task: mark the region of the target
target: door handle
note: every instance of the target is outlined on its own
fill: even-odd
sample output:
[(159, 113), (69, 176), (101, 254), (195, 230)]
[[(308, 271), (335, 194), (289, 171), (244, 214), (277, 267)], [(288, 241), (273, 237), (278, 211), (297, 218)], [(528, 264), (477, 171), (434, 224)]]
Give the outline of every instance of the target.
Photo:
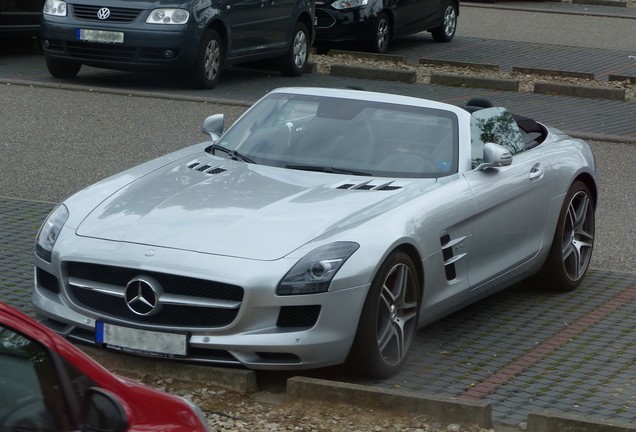
[(542, 166), (538, 163), (531, 168), (529, 175), (529, 180), (531, 181), (535, 181), (539, 180), (543, 177), (544, 173)]

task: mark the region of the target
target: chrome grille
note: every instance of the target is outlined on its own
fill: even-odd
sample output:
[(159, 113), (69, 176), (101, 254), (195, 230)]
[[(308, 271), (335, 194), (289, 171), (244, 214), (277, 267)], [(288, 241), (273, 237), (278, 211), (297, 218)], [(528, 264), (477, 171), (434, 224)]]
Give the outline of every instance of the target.
[[(214, 328), (230, 324), (237, 316), (243, 296), (243, 288), (234, 285), (158, 272), (144, 271), (136, 269), (77, 262), (66, 262), (69, 293), (78, 304), (87, 309), (101, 315), (136, 323), (186, 328)], [(172, 299), (177, 297), (180, 301), (162, 304), (160, 311), (153, 315), (143, 316), (135, 314), (127, 306), (123, 295), (128, 282), (140, 275), (145, 275), (153, 278), (160, 284), (164, 294), (170, 294)]]
[(143, 9), (116, 8), (108, 7), (110, 14), (108, 18), (104, 20), (98, 19), (97, 12), (105, 6), (75, 5), (73, 5), (73, 14), (76, 19), (81, 20), (86, 20), (104, 22), (111, 22), (126, 23), (133, 22), (139, 15)]

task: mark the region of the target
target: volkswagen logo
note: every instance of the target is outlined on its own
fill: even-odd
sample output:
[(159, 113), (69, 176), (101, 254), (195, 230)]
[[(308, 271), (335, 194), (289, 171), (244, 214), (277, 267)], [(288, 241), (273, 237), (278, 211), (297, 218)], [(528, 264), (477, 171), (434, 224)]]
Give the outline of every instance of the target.
[(139, 276), (132, 279), (127, 285), (125, 289), (125, 299), (127, 307), (135, 314), (141, 316), (150, 316), (158, 313), (161, 308), (161, 304), (159, 304), (159, 298), (162, 293), (161, 285), (153, 278), (146, 276)]
[(104, 7), (104, 8), (99, 9), (97, 13), (97, 17), (101, 20), (105, 20), (109, 18), (110, 14), (111, 13), (109, 9)]

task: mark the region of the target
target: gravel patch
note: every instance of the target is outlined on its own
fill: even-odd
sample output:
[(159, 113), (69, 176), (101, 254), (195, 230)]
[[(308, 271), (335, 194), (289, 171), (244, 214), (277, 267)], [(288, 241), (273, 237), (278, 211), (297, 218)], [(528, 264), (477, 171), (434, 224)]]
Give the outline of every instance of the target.
[(558, 83), (581, 86), (604, 88), (625, 89), (625, 101), (636, 101), (636, 83), (632, 83), (628, 80), (620, 81), (604, 81), (574, 77), (538, 74), (531, 74), (515, 72), (502, 72), (481, 68), (432, 65), (421, 64), (413, 65), (402, 63), (395, 63), (391, 61), (361, 57), (351, 54), (322, 55), (316, 54), (311, 55), (309, 61), (315, 64), (317, 68), (316, 72), (320, 74), (329, 74), (332, 65), (337, 64), (393, 70), (417, 71), (417, 83), (430, 83), (431, 74), (443, 72), (468, 76), (519, 80), (519, 92), (533, 92), (535, 83), (541, 81), (545, 82)]

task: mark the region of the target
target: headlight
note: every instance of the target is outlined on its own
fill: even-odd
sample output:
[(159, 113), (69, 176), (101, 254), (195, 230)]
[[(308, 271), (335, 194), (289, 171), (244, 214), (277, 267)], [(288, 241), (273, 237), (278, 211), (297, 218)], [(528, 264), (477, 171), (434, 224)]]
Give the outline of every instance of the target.
[(43, 9), (43, 13), (47, 15), (60, 16), (67, 16), (67, 6), (65, 1), (57, 0), (46, 0)]
[(368, 2), (368, 0), (337, 0), (330, 5), (333, 7), (339, 10), (348, 9), (357, 7), (366, 6)]
[(189, 11), (182, 9), (169, 9), (164, 8), (160, 9), (156, 9), (151, 12), (146, 21), (146, 23), (151, 24), (184, 24), (188, 21), (189, 15)]
[(51, 263), (52, 251), (61, 230), (68, 218), (69, 214), (68, 209), (62, 204), (52, 211), (43, 224), (37, 236), (36, 243), (36, 254), (41, 258)]
[(295, 264), (278, 285), (277, 290), (277, 295), (290, 295), (319, 293), (327, 291), (332, 279), (343, 264), (359, 247), (358, 243), (348, 242), (336, 242), (315, 249)]

